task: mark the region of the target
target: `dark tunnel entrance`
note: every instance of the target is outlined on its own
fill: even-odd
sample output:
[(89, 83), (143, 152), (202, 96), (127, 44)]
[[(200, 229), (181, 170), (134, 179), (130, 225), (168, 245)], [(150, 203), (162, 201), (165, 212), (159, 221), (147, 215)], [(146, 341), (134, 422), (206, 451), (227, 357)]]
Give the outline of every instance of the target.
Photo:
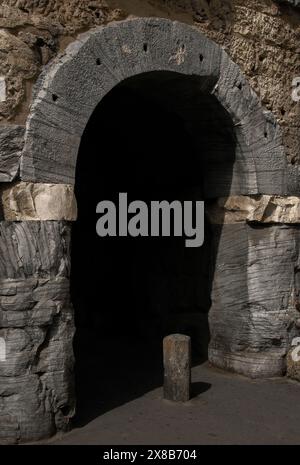
[(211, 303), (211, 294), (216, 248), (211, 225), (206, 221), (204, 244), (198, 248), (185, 248), (185, 238), (171, 237), (113, 237), (101, 238), (96, 235), (96, 204), (102, 200), (112, 200), (117, 206), (119, 192), (128, 193), (128, 201), (141, 200), (148, 202), (152, 200), (208, 200), (215, 197), (212, 166), (218, 165), (218, 169), (229, 180), (234, 158), (234, 140), (231, 120), (215, 98), (203, 91), (201, 79), (170, 73), (159, 72), (142, 75), (125, 81), (116, 87), (98, 104), (83, 134), (78, 157), (75, 188), (78, 205), (78, 220), (73, 226), (72, 245), (71, 296), (75, 311), (76, 333), (74, 343), (76, 367), (77, 423), (83, 424), (104, 412), (142, 395), (152, 389), (162, 385), (163, 378), (162, 355), (162, 338), (173, 331), (191, 335), (194, 364), (206, 360), (209, 339), (208, 314)]

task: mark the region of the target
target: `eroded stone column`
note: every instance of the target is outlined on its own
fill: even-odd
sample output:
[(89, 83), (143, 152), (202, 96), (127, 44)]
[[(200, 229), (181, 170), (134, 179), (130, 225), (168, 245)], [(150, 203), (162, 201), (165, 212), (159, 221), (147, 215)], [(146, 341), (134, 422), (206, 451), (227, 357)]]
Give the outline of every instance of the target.
[[(0, 222), (0, 339), (5, 342), (6, 353), (5, 359), (0, 361), (0, 443), (14, 443), (35, 440), (51, 436), (57, 432), (66, 430), (74, 413), (75, 404), (73, 374), (74, 361), (72, 344), (74, 332), (74, 316), (69, 294), (70, 266), (70, 241), (71, 223), (67, 221), (40, 220), (41, 215), (47, 216), (47, 205), (52, 205), (47, 217), (60, 215), (71, 218), (73, 214), (69, 207), (74, 203), (64, 202), (65, 194), (58, 200), (58, 190), (53, 188), (53, 200), (47, 204), (49, 186), (39, 185), (34, 188), (23, 185), (6, 185), (5, 190), (10, 202), (2, 195), (2, 210), (5, 218), (11, 218)], [(29, 215), (32, 221), (23, 221), (24, 215)], [(53, 202), (56, 198), (56, 212)]]
[(209, 314), (211, 337), (209, 348), (209, 360), (216, 366), (254, 377), (282, 376), (286, 373), (287, 365), (286, 356), (295, 337), (299, 336), (299, 307), (300, 283), (297, 277), (300, 267), (300, 232), (299, 197), (249, 196), (236, 196), (225, 199), (220, 199), (207, 210), (212, 224), (215, 248), (214, 267), (214, 276), (212, 292), (212, 304)]

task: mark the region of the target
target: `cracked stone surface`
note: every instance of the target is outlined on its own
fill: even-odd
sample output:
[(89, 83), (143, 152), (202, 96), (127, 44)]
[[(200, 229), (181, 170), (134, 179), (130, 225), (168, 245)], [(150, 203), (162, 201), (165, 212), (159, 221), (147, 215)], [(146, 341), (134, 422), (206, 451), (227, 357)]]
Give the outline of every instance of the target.
[(23, 146), (24, 135), (25, 129), (21, 126), (13, 125), (8, 126), (0, 126), (0, 183), (11, 182), (15, 178), (18, 173), (20, 164), (21, 153)]
[[(74, 0), (52, 0), (46, 3), (42, 0), (34, 1), (4, 0), (0, 6), (0, 26), (6, 29), (4, 36), (6, 43), (1, 44), (4, 54), (0, 54), (0, 62), (8, 78), (8, 101), (4, 104), (0, 104), (0, 119), (24, 124), (29, 111), (32, 84), (37, 78), (44, 65), (63, 50), (75, 39), (79, 32), (104, 24), (130, 17), (157, 17), (168, 18), (194, 25), (200, 31), (225, 48), (231, 58), (239, 65), (263, 104), (268, 110), (272, 111), (282, 127), (286, 153), (289, 163), (299, 164), (300, 142), (299, 106), (291, 98), (291, 82), (296, 76), (300, 76), (299, 45), (300, 31), (299, 0), (290, 0), (274, 3), (267, 0), (252, 0), (246, 3), (242, 0), (224, 1), (186, 0), (96, 0), (78, 3)], [(13, 41), (17, 45), (10, 48)]]
[(245, 222), (269, 223), (300, 224), (300, 199), (297, 197), (282, 197), (263, 195), (261, 196), (233, 196), (226, 198), (220, 198), (215, 202), (207, 207), (207, 212), (211, 222), (221, 224)]
[(37, 221), (56, 220), (60, 220), (75, 221), (77, 216), (77, 211), (76, 202), (74, 194), (73, 186), (61, 184), (52, 184), (34, 183), (18, 182), (14, 184), (7, 184), (0, 188), (0, 201), (4, 220), (9, 221), (20, 221), (33, 220)]
[[(74, 0), (31, 1), (4, 0), (0, 7), (0, 41), (0, 73), (5, 77), (7, 100), (0, 103), (0, 183), (15, 183), (2, 186), (2, 213), (7, 221), (0, 221), (0, 335), (7, 343), (7, 362), (0, 364), (0, 442), (14, 443), (47, 437), (67, 429), (74, 413), (73, 360), (72, 342), (74, 331), (73, 311), (69, 295), (70, 261), (70, 224), (65, 221), (75, 218), (72, 189), (58, 186), (73, 184), (78, 148), (82, 132), (96, 104), (117, 83), (133, 74), (161, 69), (199, 76), (201, 85), (226, 109), (234, 124), (237, 147), (235, 165), (209, 166), (208, 177), (222, 188), (211, 197), (224, 197), (230, 181), (230, 199), (217, 201), (216, 220), (213, 226), (216, 263), (210, 315), (211, 337), (208, 357), (214, 365), (255, 378), (286, 374), (297, 379), (298, 368), (291, 364), (289, 356), (293, 339), (299, 335), (300, 286), (299, 235), (299, 106), (290, 98), (292, 78), (300, 74), (299, 49), (300, 27), (296, 10), (291, 13), (268, 1), (234, 2), (176, 0), (163, 2), (97, 1), (79, 5)], [(129, 16), (168, 16), (195, 25), (190, 30), (185, 24), (159, 19), (144, 20), (140, 19), (102, 25)], [(98, 29), (78, 35), (96, 25)], [(32, 95), (32, 83), (38, 80)], [(28, 120), (29, 102), (33, 102)], [(24, 146), (24, 122), (27, 126)], [(114, 45), (117, 37), (121, 46)]]
[(0, 335), (6, 342), (6, 361), (0, 363), (0, 443), (9, 444), (50, 436), (57, 431), (67, 429), (74, 410), (73, 375), (73, 352), (72, 343), (74, 332), (73, 312), (69, 296), (69, 272), (70, 268), (69, 257), (70, 227), (64, 222), (2, 222), (0, 224), (0, 242), (1, 256), (7, 259), (0, 264)]
[[(81, 35), (78, 41), (70, 45), (62, 57), (54, 62), (50, 68), (42, 75), (36, 88), (30, 119), (25, 136), (20, 172), (21, 180), (28, 181), (73, 184), (78, 150), (83, 131), (95, 106), (109, 90), (126, 78), (142, 73), (154, 71), (158, 69), (188, 76), (197, 76), (203, 92), (215, 97), (232, 118), (237, 146), (234, 163), (227, 159), (219, 173), (213, 163), (207, 169), (207, 177), (214, 180), (211, 185), (223, 185), (223, 194), (230, 189), (231, 194), (286, 194), (289, 189), (287, 165), (280, 129), (272, 114), (264, 109), (237, 66), (231, 60), (221, 47), (193, 29), (182, 24), (161, 19), (134, 19), (118, 23)], [(223, 195), (220, 190), (212, 196), (219, 197)], [(120, 63), (114, 72), (115, 63)], [(198, 58), (201, 50), (203, 59)], [(146, 52), (143, 44), (147, 44)]]

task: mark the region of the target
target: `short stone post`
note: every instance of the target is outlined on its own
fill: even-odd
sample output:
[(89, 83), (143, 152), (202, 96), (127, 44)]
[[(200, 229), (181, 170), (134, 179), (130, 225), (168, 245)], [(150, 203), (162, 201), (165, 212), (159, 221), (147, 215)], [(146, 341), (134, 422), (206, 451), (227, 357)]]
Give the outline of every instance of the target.
[(164, 380), (164, 398), (170, 400), (180, 402), (187, 402), (190, 398), (191, 374), (191, 340), (189, 336), (178, 334), (174, 334), (165, 337), (163, 341)]

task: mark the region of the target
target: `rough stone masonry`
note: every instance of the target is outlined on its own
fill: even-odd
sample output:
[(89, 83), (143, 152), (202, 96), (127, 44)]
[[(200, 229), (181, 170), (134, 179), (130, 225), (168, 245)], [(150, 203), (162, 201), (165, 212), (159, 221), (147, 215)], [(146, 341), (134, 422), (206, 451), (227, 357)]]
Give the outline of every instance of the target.
[(297, 1), (276, 2), (267, 0), (234, 1), (176, 0), (99, 0), (83, 2), (56, 0), (49, 1), (5, 0), (0, 4), (0, 171), (1, 193), (0, 252), (0, 337), (5, 340), (7, 359), (0, 362), (0, 442), (8, 444), (40, 439), (67, 429), (75, 409), (72, 342), (74, 333), (74, 316), (69, 294), (71, 222), (76, 219), (76, 204), (73, 192), (77, 154), (82, 133), (95, 106), (109, 90), (126, 78), (160, 70), (187, 76), (197, 76), (203, 93), (223, 107), (232, 120), (237, 145), (231, 178), (223, 178), (225, 160), (221, 171), (214, 163), (210, 165), (206, 192), (207, 210), (216, 244), (215, 271), (209, 316), (211, 336), (208, 360), (217, 366), (255, 377), (278, 376), (287, 373), (299, 380), (299, 366), (291, 361), (292, 340), (300, 334), (299, 194), (300, 105), (291, 98), (291, 83), (300, 73), (300, 9)]

